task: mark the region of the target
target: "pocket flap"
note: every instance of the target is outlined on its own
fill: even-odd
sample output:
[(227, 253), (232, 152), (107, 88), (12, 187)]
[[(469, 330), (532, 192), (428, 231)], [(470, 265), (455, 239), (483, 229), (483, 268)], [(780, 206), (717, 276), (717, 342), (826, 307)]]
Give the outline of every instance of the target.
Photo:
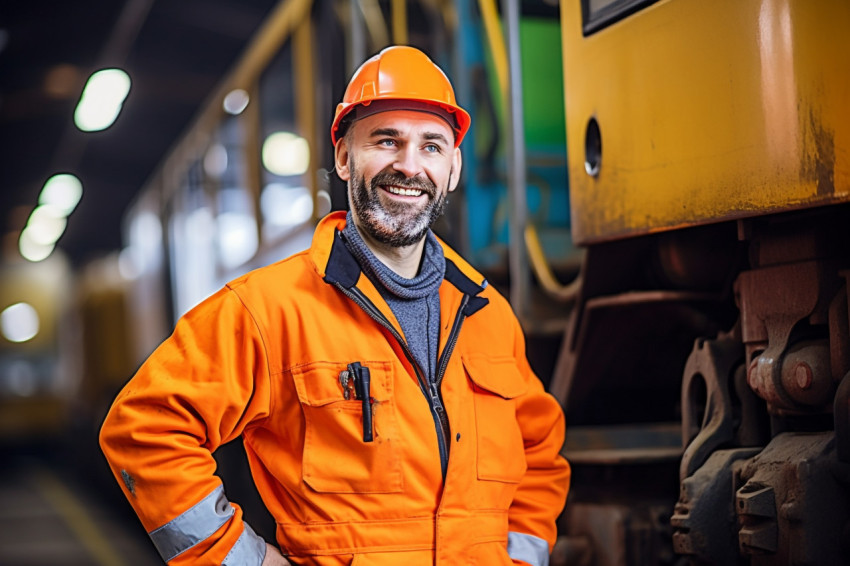
[(344, 401), (343, 388), (339, 381), (339, 374), (348, 367), (343, 364), (327, 362), (316, 362), (304, 366), (296, 367), (291, 370), (296, 390), (301, 403), (311, 406), (322, 406), (334, 402)]
[(516, 366), (516, 359), (512, 356), (491, 357), (482, 355), (463, 355), (462, 362), (470, 378), (477, 387), (507, 399), (513, 399), (526, 393), (528, 385), (522, 377)]
[[(351, 403), (353, 399), (346, 402), (342, 386), (339, 380), (340, 373), (347, 369), (347, 364), (335, 362), (313, 362), (308, 364), (292, 368), (291, 373), (300, 402), (305, 405), (312, 406), (322, 406), (337, 402)], [(380, 401), (385, 400), (388, 395), (390, 368), (389, 362), (362, 362), (365, 366), (369, 367), (371, 374), (371, 396)]]

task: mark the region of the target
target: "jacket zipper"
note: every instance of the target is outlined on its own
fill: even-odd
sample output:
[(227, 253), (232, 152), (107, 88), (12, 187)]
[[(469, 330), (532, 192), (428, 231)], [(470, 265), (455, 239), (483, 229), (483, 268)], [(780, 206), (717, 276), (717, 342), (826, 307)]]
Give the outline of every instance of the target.
[(442, 404), (441, 385), (450, 358), (458, 339), (459, 333), (463, 322), (465, 318), (464, 310), (469, 299), (469, 295), (464, 295), (460, 307), (457, 312), (455, 319), (443, 352), (438, 361), (438, 368), (434, 381), (431, 385), (432, 395), (436, 402), (435, 408), (438, 412), (438, 416), (443, 424), (444, 440), (447, 446), (450, 446), (450, 430), (447, 415)]
[(464, 313), (465, 308), (469, 300), (469, 295), (464, 295), (451, 330), (446, 346), (438, 362), (438, 371), (435, 380), (438, 387), (440, 386), (445, 372), (447, 368), (448, 362), (456, 344), (462, 324), (466, 317)]
[(438, 439), (442, 475), (444, 482), (447, 474), (449, 439), (450, 432), (448, 420), (441, 396), (440, 387), (451, 353), (457, 341), (459, 331), (464, 317), (463, 310), (468, 300), (468, 296), (464, 295), (460, 309), (454, 323), (445, 349), (438, 363), (438, 372), (433, 383), (427, 384), (419, 366), (401, 335), (394, 328), (389, 321), (358, 288), (348, 289), (337, 282), (333, 284), (345, 295), (357, 304), (374, 320), (390, 331), (402, 348), (415, 373), (421, 390), (427, 399), (434, 421)]

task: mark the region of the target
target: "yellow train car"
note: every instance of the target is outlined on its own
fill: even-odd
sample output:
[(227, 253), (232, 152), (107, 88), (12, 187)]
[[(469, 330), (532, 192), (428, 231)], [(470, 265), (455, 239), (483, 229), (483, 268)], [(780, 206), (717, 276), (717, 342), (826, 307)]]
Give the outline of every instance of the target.
[(34, 441), (50, 441), (61, 437), (71, 420), (70, 402), (77, 383), (78, 375), (71, 361), (73, 349), (74, 324), (68, 292), (73, 286), (73, 277), (67, 261), (58, 254), (39, 264), (33, 264), (22, 259), (5, 262), (0, 269), (0, 445), (19, 445)]
[(850, 265), (850, 20), (850, 4), (842, 0), (660, 0), (564, 0), (561, 5), (566, 123), (573, 239), (586, 249), (579, 293), (551, 386), (568, 413), (567, 453), (574, 466), (574, 487), (564, 515), (559, 555), (591, 564), (850, 564), (846, 535), (850, 519), (850, 346), (847, 281)]

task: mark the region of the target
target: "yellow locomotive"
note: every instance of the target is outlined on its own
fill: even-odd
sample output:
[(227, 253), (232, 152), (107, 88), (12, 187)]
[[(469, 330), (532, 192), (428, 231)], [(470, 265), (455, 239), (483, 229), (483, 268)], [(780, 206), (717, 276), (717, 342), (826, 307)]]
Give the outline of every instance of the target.
[(587, 564), (847, 564), (850, 560), (850, 342), (847, 277), (850, 273), (850, 6), (846, 1), (744, 0), (574, 1), (561, 5), (569, 179), (573, 239), (586, 250), (577, 300), (551, 386), (569, 418), (566, 452), (574, 467), (574, 489), (565, 514), (559, 558), (583, 556)]

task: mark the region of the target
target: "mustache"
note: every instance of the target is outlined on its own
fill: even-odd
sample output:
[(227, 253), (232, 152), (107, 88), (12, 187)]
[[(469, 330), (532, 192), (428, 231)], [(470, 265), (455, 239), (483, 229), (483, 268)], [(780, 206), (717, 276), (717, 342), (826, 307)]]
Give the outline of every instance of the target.
[(436, 185), (427, 178), (415, 177), (407, 177), (398, 171), (386, 169), (376, 174), (371, 181), (371, 186), (373, 189), (380, 185), (392, 185), (405, 188), (421, 190), (425, 192), (432, 197), (436, 194)]

